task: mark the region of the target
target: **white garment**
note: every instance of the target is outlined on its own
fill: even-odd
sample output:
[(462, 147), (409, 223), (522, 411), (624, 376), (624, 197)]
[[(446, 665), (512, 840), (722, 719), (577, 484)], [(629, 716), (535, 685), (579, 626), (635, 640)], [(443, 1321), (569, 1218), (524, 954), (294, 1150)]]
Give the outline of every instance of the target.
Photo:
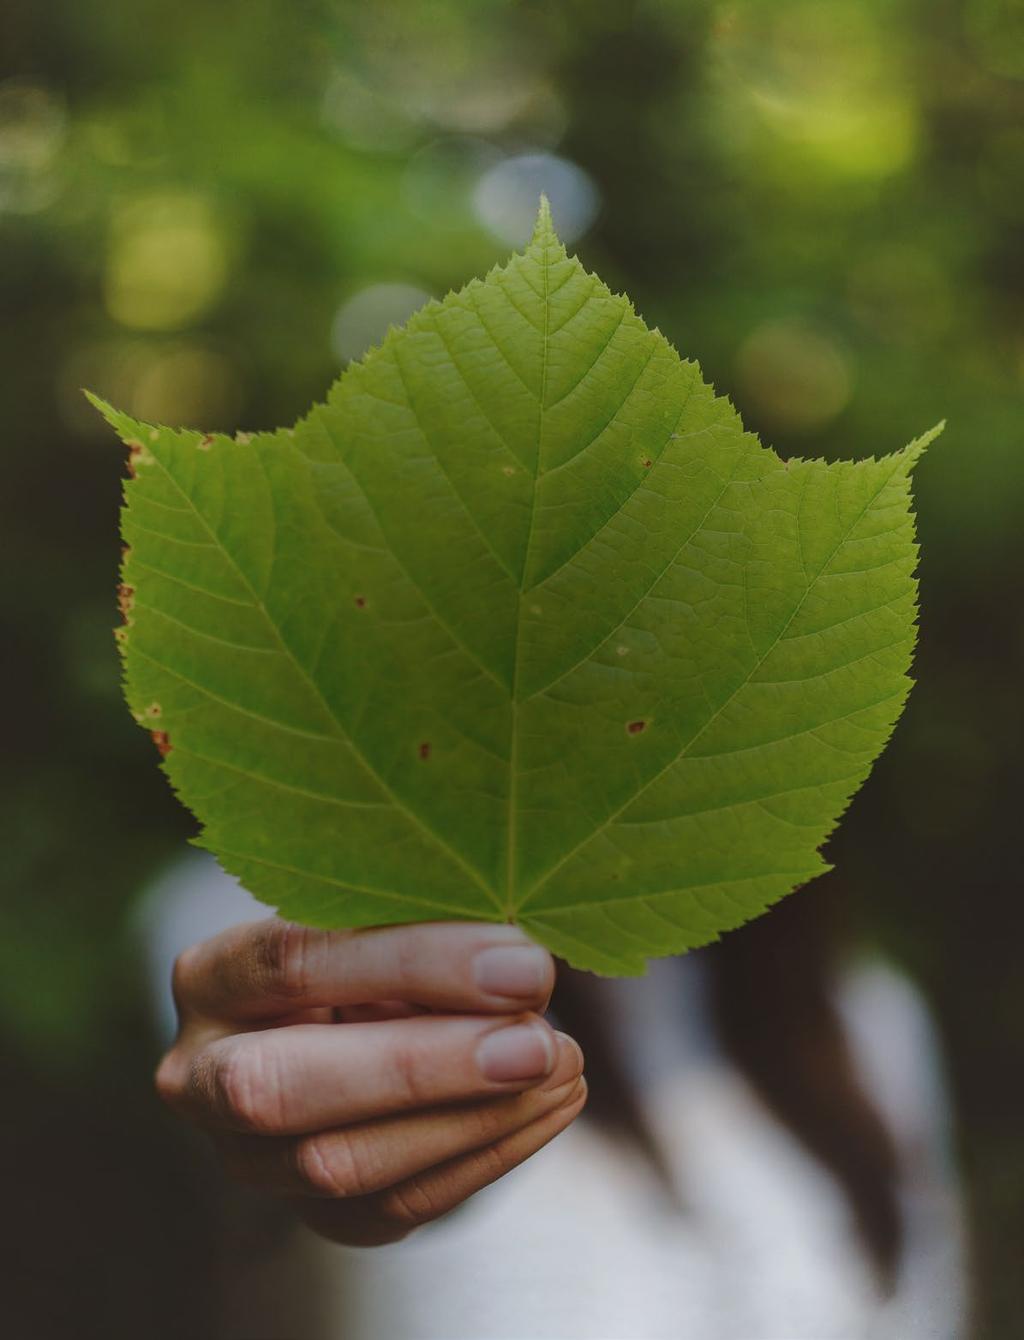
[[(880, 1301), (842, 1193), (830, 1175), (764, 1107), (709, 1035), (699, 956), (655, 962), (646, 979), (604, 983), (651, 1122), (685, 1208), (675, 1208), (641, 1158), (584, 1120), (445, 1220), (394, 1246), (365, 1250), (342, 1249), (309, 1237), (327, 1291), (330, 1340), (958, 1340), (966, 1336), (964, 1257), (958, 1198), (946, 1151), (947, 1112), (932, 1026), (919, 996), (905, 979), (882, 964), (857, 965), (839, 983), (838, 1002), (867, 1090), (893, 1132), (901, 1158), (907, 1254), (896, 1295)], [(167, 981), (170, 961), (182, 947), (220, 927), (265, 912), (203, 857), (178, 866), (153, 892), (147, 919), (156, 980)]]

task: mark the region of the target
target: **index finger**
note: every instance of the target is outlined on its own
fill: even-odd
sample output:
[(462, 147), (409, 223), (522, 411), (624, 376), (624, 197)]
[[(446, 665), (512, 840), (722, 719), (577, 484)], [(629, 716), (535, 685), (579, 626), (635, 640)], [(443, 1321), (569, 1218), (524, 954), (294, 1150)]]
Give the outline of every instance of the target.
[(554, 984), (554, 964), (550, 954), (510, 924), (429, 923), (350, 931), (325, 931), (303, 927), (274, 917), (232, 928), (185, 951), (175, 966), (175, 995), (181, 1013), (236, 1020), (270, 1019), (310, 1008), (364, 1004), (397, 999), (436, 1010), (476, 1013), (498, 1013), (513, 1010), (544, 1010)]

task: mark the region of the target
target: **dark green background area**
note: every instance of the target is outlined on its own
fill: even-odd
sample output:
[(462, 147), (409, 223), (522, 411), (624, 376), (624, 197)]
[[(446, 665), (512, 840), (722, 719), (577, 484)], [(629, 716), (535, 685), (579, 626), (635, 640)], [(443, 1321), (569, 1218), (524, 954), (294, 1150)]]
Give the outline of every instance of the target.
[[(747, 423), (784, 455), (849, 456), (892, 451), (943, 416), (950, 426), (915, 477), (923, 555), (919, 682), (892, 744), (830, 847), (858, 934), (903, 965), (928, 993), (948, 1051), (974, 1243), (979, 1337), (1014, 1335), (1024, 1308), (1018, 1246), (1024, 1239), (1024, 977), (1018, 965), (1024, 926), (1018, 851), (1024, 586), (1024, 22), (1011, 0), (737, 0), (735, 4), (401, 0), (353, 5), (316, 0), (8, 0), (0, 27), (0, 369), (4, 717), (0, 929), (0, 1075), (17, 1135), (6, 1143), (7, 1185), (27, 1210), (14, 1258), (42, 1336), (93, 1333), (64, 1323), (87, 1314), (98, 1335), (204, 1336), (216, 1310), (216, 1207), (190, 1225), (174, 1161), (182, 1155), (146, 1091), (151, 1054), (131, 915), (140, 889), (192, 830), (122, 703), (113, 637), (121, 453), (77, 389), (86, 384), (142, 417), (235, 431), (290, 422), (324, 393), (340, 364), (331, 324), (350, 297), (372, 284), (400, 284), (440, 296), (508, 254), (473, 210), (481, 170), (523, 152), (554, 153), (587, 173), (601, 207), (574, 249), (736, 402)], [(83, 1265), (64, 1292), (46, 1285), (63, 1257), (107, 1264), (109, 1288)], [(198, 1311), (184, 1330), (169, 1281), (193, 1270)]]

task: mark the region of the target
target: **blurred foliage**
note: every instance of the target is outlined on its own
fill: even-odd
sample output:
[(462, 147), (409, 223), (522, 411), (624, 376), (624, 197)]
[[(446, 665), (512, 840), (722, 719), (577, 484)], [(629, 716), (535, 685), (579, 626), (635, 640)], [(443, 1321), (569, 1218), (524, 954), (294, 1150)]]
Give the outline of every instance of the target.
[(5, 664), (4, 898), (0, 908), (0, 1001), (6, 1034), (31, 1066), (112, 1068), (126, 1014), (138, 1011), (126, 919), (146, 875), (180, 846), (189, 824), (158, 775), (150, 748), (121, 705), (113, 637), (120, 457), (78, 391), (85, 384), (143, 417), (231, 430), (288, 422), (325, 391), (340, 363), (430, 294), (440, 294), (502, 258), (543, 185), (587, 264), (625, 290), (780, 452), (833, 457), (891, 450), (945, 414), (951, 427), (916, 479), (924, 554), (920, 682), (891, 748), (833, 844), (862, 931), (909, 967), (935, 1002), (950, 1054), (976, 1236), (982, 1333), (1010, 1335), (1024, 1306), (1012, 1245), (1024, 1241), (1024, 1151), (1017, 1077), (1024, 1057), (1024, 977), (1016, 965), (1024, 932), (1016, 842), (1024, 621), (1022, 394), (1024, 375), (1024, 19), (1012, 0), (669, 0), (530, 2), (260, 0), (7, 0), (0, 23), (0, 236)]

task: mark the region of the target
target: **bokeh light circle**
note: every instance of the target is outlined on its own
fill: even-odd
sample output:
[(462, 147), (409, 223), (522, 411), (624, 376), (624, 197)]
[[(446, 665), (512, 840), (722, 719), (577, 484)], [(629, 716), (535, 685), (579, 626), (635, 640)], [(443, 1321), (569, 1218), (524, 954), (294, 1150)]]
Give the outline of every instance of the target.
[(544, 193), (550, 201), (554, 223), (563, 242), (572, 243), (587, 231), (598, 213), (600, 202), (598, 190), (588, 174), (570, 160), (548, 153), (528, 153), (504, 159), (483, 173), (474, 191), (473, 204), (478, 217), (491, 233), (508, 245), (518, 247), (529, 239), (536, 217), (539, 198)]
[(737, 352), (736, 371), (744, 410), (751, 411), (765, 427), (778, 431), (800, 433), (815, 431), (831, 421), (847, 406), (852, 393), (854, 371), (849, 353), (832, 335), (802, 320), (785, 318), (763, 322), (750, 333)]
[(415, 286), (404, 283), (379, 283), (364, 288), (349, 298), (338, 310), (333, 320), (331, 330), (331, 346), (336, 355), (345, 362), (362, 357), (369, 349), (382, 341), (390, 326), (400, 326), (417, 310), (430, 300), (431, 294)]

